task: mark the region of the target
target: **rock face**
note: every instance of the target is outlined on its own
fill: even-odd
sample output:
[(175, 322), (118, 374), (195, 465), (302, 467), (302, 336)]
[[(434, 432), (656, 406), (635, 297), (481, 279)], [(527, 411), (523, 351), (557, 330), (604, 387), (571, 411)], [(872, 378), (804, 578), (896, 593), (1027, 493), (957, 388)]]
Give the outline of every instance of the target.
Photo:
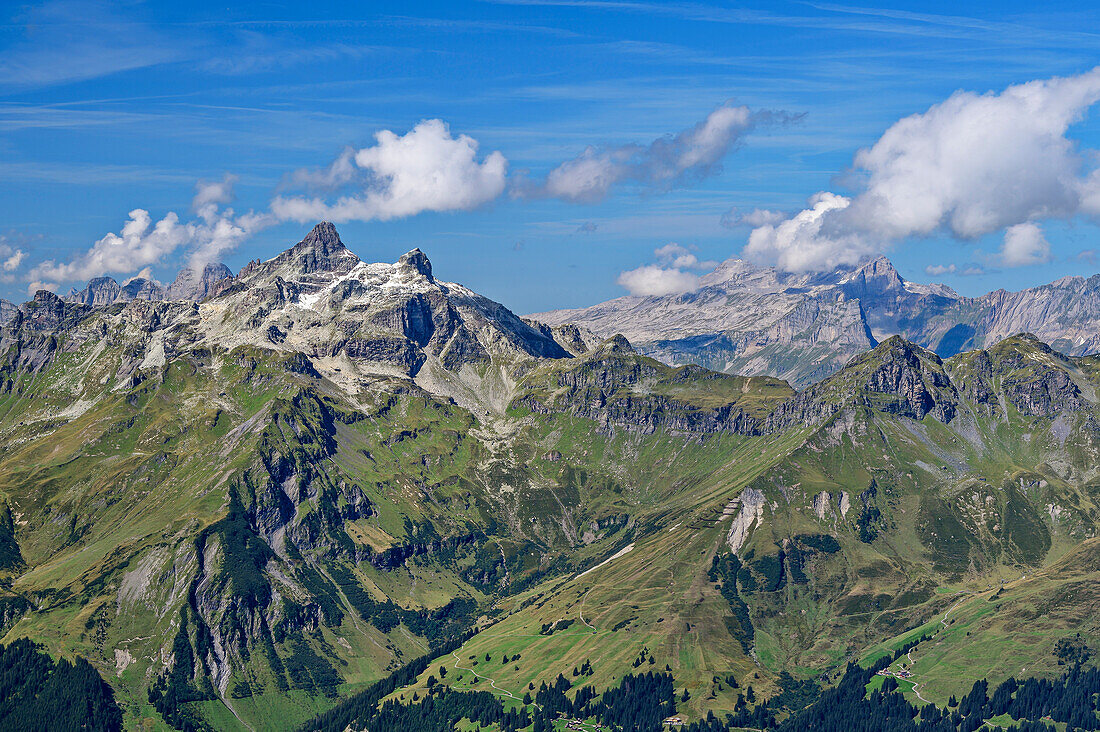
[(83, 290), (71, 294), (65, 299), (92, 307), (99, 307), (114, 303), (119, 295), (121, 288), (115, 280), (108, 276), (104, 276), (91, 279)]
[(167, 292), (157, 283), (149, 279), (138, 277), (128, 280), (121, 287), (115, 301), (126, 302), (135, 300), (154, 301), (162, 301), (167, 299)]
[[(596, 422), (604, 429), (620, 429), (648, 434), (660, 429), (683, 433), (707, 433), (730, 432), (748, 435), (760, 433), (769, 409), (794, 395), (786, 383), (767, 377), (744, 377), (719, 374), (693, 365), (673, 368), (637, 353), (623, 336), (614, 336), (575, 359), (543, 364), (531, 370), (521, 381), (514, 405), (541, 414), (566, 413)], [(727, 397), (715, 399), (710, 392), (717, 392)]]
[[(83, 290), (72, 290), (65, 298), (68, 302), (76, 302), (92, 307), (103, 307), (117, 302), (178, 300), (198, 302), (210, 294), (218, 283), (232, 276), (232, 272), (223, 264), (207, 264), (200, 273), (188, 268), (181, 270), (174, 282), (166, 288), (153, 280), (142, 277), (135, 277), (125, 281), (122, 285), (108, 275), (91, 279)], [(3, 322), (3, 311), (0, 307), (0, 322)]]
[(1062, 352), (1077, 356), (1100, 351), (1100, 274), (1087, 279), (1068, 276), (1048, 285), (1017, 292), (1000, 290), (977, 298), (963, 297), (945, 285), (906, 282), (886, 258), (880, 257), (861, 266), (814, 274), (793, 274), (755, 266), (741, 260), (729, 260), (702, 279), (702, 287), (693, 293), (660, 297), (624, 297), (584, 309), (555, 311), (530, 316), (549, 325), (575, 323), (603, 336), (623, 332), (639, 350), (671, 364), (694, 363), (729, 373), (774, 375), (803, 387), (836, 371), (852, 357), (893, 335), (901, 335), (945, 358), (965, 350), (986, 347), (1017, 333), (1030, 332)]
[(223, 263), (207, 263), (200, 272), (190, 267), (182, 269), (167, 290), (168, 299), (192, 301), (198, 302), (204, 299), (213, 292), (215, 284), (233, 276), (232, 271)]
[(943, 362), (936, 354), (895, 336), (849, 362), (841, 371), (806, 389), (768, 415), (766, 426), (767, 431), (778, 431), (802, 424), (812, 424), (822, 421), (853, 403), (881, 411), (920, 420), (930, 415), (946, 425), (955, 417), (959, 402), (959, 396)]
[(93, 308), (106, 306), (119, 302), (128, 302), (136, 300), (153, 301), (161, 301), (167, 299), (167, 293), (159, 284), (152, 280), (140, 277), (131, 278), (121, 285), (108, 275), (91, 279), (83, 290), (70, 292), (65, 299), (70, 302), (79, 303)]
[(230, 347), (244, 343), (306, 354), (323, 371), (327, 369), (343, 384), (363, 383), (389, 376), (412, 378), (426, 387), (461, 401), (481, 401), (485, 395), (509, 388), (506, 364), (533, 358), (570, 358), (572, 354), (556, 341), (553, 333), (524, 322), (508, 309), (460, 285), (436, 280), (428, 257), (416, 248), (392, 264), (364, 262), (344, 246), (333, 224), (321, 222), (297, 245), (266, 262), (252, 261), (234, 278), (218, 282), (214, 294), (201, 305), (203, 332), (211, 341)]

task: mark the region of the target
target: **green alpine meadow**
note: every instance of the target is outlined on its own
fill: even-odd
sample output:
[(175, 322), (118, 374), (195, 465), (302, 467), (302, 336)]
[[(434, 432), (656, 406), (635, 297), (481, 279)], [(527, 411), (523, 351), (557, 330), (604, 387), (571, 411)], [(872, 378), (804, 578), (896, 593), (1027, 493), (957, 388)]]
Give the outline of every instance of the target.
[(332, 223), (321, 223), (287, 251), (217, 280), (201, 300), (135, 300), (92, 306), (39, 290), (0, 330), (0, 564), (4, 678), (36, 657), (49, 693), (5, 680), (0, 713), (8, 723), (48, 704), (88, 703), (88, 728), (345, 730), (754, 729), (1096, 729), (1100, 622), (1100, 357), (1064, 355), (1027, 332), (945, 358), (898, 335), (887, 338), (801, 390), (771, 376), (737, 376), (692, 365), (670, 366), (637, 352), (625, 337), (526, 319), (458, 284), (442, 281), (419, 249), (390, 264), (367, 264), (345, 246)]
[(1100, 3), (1015, 0), (369, 0), (12, 0), (0, 3), (0, 732), (1100, 732)]

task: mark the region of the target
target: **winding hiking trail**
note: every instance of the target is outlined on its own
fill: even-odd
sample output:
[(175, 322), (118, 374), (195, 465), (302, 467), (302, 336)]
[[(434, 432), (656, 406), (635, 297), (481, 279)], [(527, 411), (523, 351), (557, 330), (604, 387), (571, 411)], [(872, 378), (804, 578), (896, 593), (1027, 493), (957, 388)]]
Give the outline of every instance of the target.
[(465, 668), (458, 665), (461, 659), (454, 651), (450, 654), (455, 657), (454, 669), (459, 670), (468, 671), (478, 678), (490, 681), (490, 686), (495, 690), (509, 697), (514, 700), (522, 702), (522, 698), (516, 695), (510, 691), (496, 686), (495, 680), (489, 677), (481, 675), (471, 668)]
[(583, 613), (585, 601), (586, 601), (588, 596), (597, 585), (592, 585), (585, 593), (581, 600), (578, 609), (578, 616), (582, 623), (593, 631), (594, 634), (599, 632), (596, 628), (584, 618)]
[[(960, 605), (972, 597), (977, 596), (984, 593), (975, 593), (967, 590), (957, 591), (954, 595), (963, 595), (963, 597), (946, 610), (940, 621), (942, 626), (927, 640), (933, 640), (937, 635), (948, 627), (947, 620), (951, 613)], [(910, 677), (913, 681), (912, 691), (921, 701), (927, 704), (932, 703), (922, 695), (919, 689), (921, 682), (916, 681), (916, 675)], [(906, 656), (909, 661), (910, 669), (914, 668), (915, 662), (911, 655), (916, 646), (907, 652)]]

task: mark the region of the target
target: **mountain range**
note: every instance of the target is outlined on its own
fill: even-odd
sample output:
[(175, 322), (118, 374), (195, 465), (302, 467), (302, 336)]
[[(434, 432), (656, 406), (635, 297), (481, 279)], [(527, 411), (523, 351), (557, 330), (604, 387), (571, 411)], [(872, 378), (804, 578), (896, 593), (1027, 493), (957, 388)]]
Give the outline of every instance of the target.
[(802, 387), (835, 372), (851, 358), (892, 335), (900, 335), (947, 358), (966, 349), (986, 347), (1014, 334), (1029, 331), (1066, 354), (1083, 355), (1100, 351), (1100, 276), (1063, 278), (1047, 285), (1014, 292), (999, 290), (974, 298), (962, 296), (946, 285), (906, 282), (884, 256), (859, 266), (822, 273), (790, 273), (736, 259), (725, 261), (703, 278), (697, 291), (669, 296), (627, 296), (582, 309), (551, 311), (530, 316), (547, 324), (574, 323), (603, 336), (623, 334), (641, 351), (670, 364), (694, 363), (728, 373), (777, 376)]
[[(993, 717), (994, 703), (970, 693), (977, 679), (1054, 678), (1089, 659), (1100, 638), (1100, 357), (1065, 352), (1030, 332), (996, 337), (1007, 318), (967, 315), (974, 333), (947, 349), (951, 318), (978, 306), (944, 288), (907, 284), (882, 260), (837, 276), (794, 277), (729, 262), (693, 297), (629, 300), (653, 313), (648, 326), (667, 327), (710, 302), (705, 330), (724, 334), (749, 325), (721, 313), (778, 312), (759, 363), (789, 350), (789, 367), (812, 384), (664, 362), (640, 351), (621, 303), (622, 328), (599, 329), (583, 318), (527, 319), (457, 283), (441, 280), (419, 248), (390, 263), (365, 263), (344, 244), (332, 223), (321, 223), (290, 249), (229, 276), (189, 276), (185, 297), (121, 300), (119, 294), (65, 299), (41, 290), (0, 326), (0, 630), (5, 644), (27, 636), (52, 656), (82, 656), (108, 682), (127, 729), (562, 729), (559, 712), (614, 728), (654, 729), (673, 712), (699, 730), (786, 729), (866, 668), (869, 704), (916, 705), (907, 720), (947, 719), (939, 729), (972, 729)], [(918, 303), (943, 314), (922, 320), (926, 340), (949, 356), (888, 330), (920, 311)], [(1050, 292), (1086, 291), (1090, 282), (1061, 281)], [(1065, 711), (1048, 704), (1031, 711), (1066, 723)], [(1084, 694), (1073, 709), (1095, 715), (1096, 697)], [(1073, 315), (1085, 340), (1087, 301)]]

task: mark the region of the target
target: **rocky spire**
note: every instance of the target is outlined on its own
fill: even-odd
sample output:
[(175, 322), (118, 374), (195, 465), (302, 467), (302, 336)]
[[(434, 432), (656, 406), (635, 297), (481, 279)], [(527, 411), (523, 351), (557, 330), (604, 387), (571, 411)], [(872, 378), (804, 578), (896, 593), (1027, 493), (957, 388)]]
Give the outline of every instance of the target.
[(398, 264), (419, 273), (428, 279), (429, 281), (434, 282), (432, 271), (432, 266), (428, 258), (418, 247), (399, 257)]
[(279, 259), (285, 256), (289, 263), (293, 263), (302, 274), (312, 274), (318, 272), (347, 272), (358, 263), (358, 258), (344, 246), (334, 225), (326, 221), (322, 221), (313, 228), (304, 239), (282, 255)]

